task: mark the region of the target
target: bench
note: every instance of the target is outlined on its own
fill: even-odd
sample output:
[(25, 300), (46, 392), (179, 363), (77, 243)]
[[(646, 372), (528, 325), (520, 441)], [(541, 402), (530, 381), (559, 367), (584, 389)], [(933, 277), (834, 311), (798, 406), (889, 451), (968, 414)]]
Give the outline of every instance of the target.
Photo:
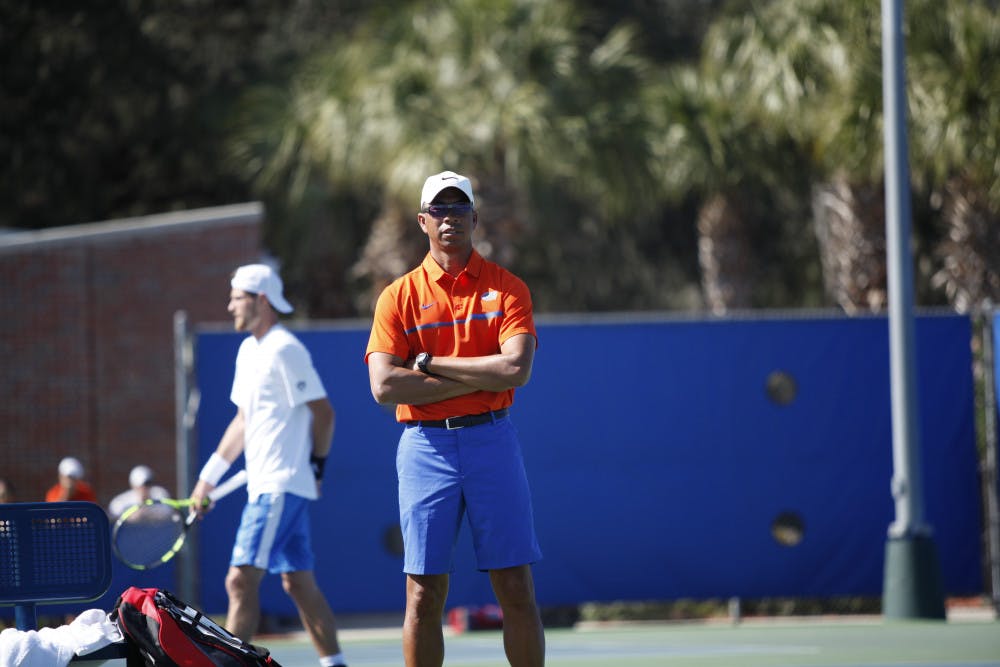
[[(16, 628), (20, 630), (37, 630), (37, 606), (92, 602), (108, 592), (112, 576), (112, 557), (109, 519), (102, 507), (90, 502), (69, 501), (60, 502), (0, 504), (0, 606), (14, 607)], [(114, 643), (86, 656), (76, 656), (71, 662), (94, 665), (113, 659), (126, 659), (125, 643)]]

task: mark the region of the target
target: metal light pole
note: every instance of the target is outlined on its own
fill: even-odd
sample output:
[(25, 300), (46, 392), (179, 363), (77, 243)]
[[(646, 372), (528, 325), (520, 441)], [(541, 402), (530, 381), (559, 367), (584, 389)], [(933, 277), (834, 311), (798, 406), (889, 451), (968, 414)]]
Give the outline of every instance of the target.
[[(180, 309), (174, 313), (175, 425), (175, 449), (177, 476), (177, 493), (179, 498), (187, 498), (193, 490), (190, 482), (195, 461), (191, 457), (191, 441), (192, 419), (191, 406), (192, 390), (189, 383), (192, 363), (187, 313)], [(176, 579), (175, 583), (176, 589), (183, 599), (197, 605), (197, 593), (199, 589), (199, 573), (196, 553), (198, 549), (197, 531), (192, 531), (185, 549), (181, 550), (177, 557)]]
[(883, 613), (886, 618), (945, 618), (938, 561), (930, 527), (924, 520), (923, 485), (915, 372), (912, 257), (909, 245), (911, 234), (910, 181), (906, 132), (904, 54), (902, 31), (902, 0), (882, 0), (882, 29), (884, 133), (888, 283), (893, 447), (893, 475), (891, 488), (895, 503), (895, 521), (889, 526), (884, 572)]

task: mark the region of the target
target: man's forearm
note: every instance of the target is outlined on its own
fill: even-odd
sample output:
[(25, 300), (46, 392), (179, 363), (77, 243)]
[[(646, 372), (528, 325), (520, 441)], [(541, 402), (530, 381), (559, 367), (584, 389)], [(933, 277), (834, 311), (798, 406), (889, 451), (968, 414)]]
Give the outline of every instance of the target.
[(327, 399), (321, 399), (308, 404), (312, 412), (311, 432), (312, 444), (311, 456), (326, 457), (330, 450), (335, 430), (335, 413)]
[(499, 353), (490, 355), (471, 357), (433, 357), (427, 367), (430, 372), (450, 379), (483, 391), (501, 392), (525, 385), (530, 378), (536, 341), (535, 336), (528, 334), (518, 334), (508, 339), (501, 345)]
[(244, 442), (245, 428), (242, 416), (239, 413), (231, 422), (224, 433), (215, 452), (231, 463), (237, 458), (244, 448)]
[(400, 366), (394, 366), (372, 379), (372, 393), (378, 403), (386, 404), (424, 405), (475, 392), (477, 388), (449, 378), (432, 376)]
[(482, 391), (501, 392), (524, 385), (530, 375), (530, 367), (519, 363), (517, 356), (501, 354), (479, 357), (434, 357), (430, 367), (433, 374), (455, 381)]

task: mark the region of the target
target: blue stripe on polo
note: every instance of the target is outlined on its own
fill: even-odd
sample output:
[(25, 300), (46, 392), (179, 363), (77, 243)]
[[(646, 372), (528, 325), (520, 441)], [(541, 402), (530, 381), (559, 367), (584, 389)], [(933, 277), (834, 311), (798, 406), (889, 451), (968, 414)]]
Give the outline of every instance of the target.
[(466, 319), (457, 320), (450, 322), (437, 322), (424, 324), (405, 330), (406, 335), (422, 330), (444, 327), (450, 327), (463, 324), (473, 320), (487, 320), (502, 316), (504, 311), (491, 311), (493, 312), (477, 313)]

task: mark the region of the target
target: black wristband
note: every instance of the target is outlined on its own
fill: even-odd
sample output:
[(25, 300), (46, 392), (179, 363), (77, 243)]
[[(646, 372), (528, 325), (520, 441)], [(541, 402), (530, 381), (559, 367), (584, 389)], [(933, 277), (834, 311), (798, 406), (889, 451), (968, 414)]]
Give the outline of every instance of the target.
[(327, 457), (323, 456), (310, 455), (310, 465), (316, 480), (321, 480), (323, 476)]

